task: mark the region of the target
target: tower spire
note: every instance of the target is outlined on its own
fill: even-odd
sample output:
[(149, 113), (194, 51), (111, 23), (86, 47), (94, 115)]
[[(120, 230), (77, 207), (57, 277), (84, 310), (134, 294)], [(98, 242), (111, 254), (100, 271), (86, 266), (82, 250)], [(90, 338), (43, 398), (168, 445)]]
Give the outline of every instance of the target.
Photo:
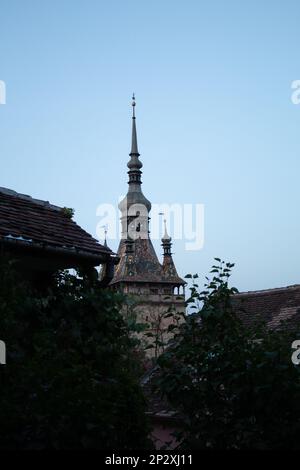
[(104, 234), (104, 246), (107, 247), (108, 246), (107, 243), (107, 227), (105, 227)]
[(164, 234), (162, 238), (162, 241), (167, 241), (171, 242), (172, 239), (171, 238), (168, 234), (167, 229), (167, 222), (165, 218), (164, 220)]
[(162, 241), (163, 253), (163, 272), (166, 279), (180, 279), (180, 284), (184, 285), (183, 284), (177, 273), (173, 260), (172, 255), (171, 249), (172, 245), (172, 239), (168, 233), (166, 219), (164, 219), (164, 234), (161, 240)]
[(164, 253), (164, 257), (171, 257), (172, 253), (171, 254), (172, 239), (168, 234), (167, 230), (167, 226), (166, 219), (164, 219), (164, 234), (161, 240)]
[(135, 95), (133, 92), (132, 101), (132, 107), (133, 111), (132, 120), (132, 136), (131, 149), (130, 156), (139, 156), (137, 141), (136, 123), (135, 110), (136, 103), (135, 99)]
[[(134, 241), (137, 238), (149, 238), (149, 215), (151, 208), (151, 203), (144, 195), (141, 188), (142, 183), (141, 178), (142, 173), (141, 169), (143, 165), (139, 158), (137, 141), (135, 107), (136, 105), (135, 96), (133, 93), (132, 102), (132, 136), (130, 158), (129, 162), (127, 163), (129, 180), (128, 181), (128, 191), (126, 196), (119, 204), (119, 208), (121, 212), (122, 234), (122, 239), (125, 240), (130, 236)], [(129, 242), (127, 251), (132, 249), (132, 246)]]
[(138, 151), (137, 139), (136, 124), (135, 107), (136, 105), (135, 96), (133, 93), (132, 100), (132, 107), (133, 111), (132, 120), (132, 133), (131, 146), (130, 159), (127, 165), (129, 169), (129, 184), (140, 185), (141, 183), (141, 173), (142, 175), (141, 169), (143, 165), (139, 158), (140, 155)]

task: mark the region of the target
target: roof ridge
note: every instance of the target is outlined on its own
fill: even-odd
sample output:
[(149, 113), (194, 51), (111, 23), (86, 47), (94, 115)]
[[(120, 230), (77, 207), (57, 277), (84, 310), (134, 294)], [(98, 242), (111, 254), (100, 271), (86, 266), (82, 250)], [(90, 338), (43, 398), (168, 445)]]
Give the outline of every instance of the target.
[(273, 293), (283, 291), (289, 289), (298, 289), (300, 288), (300, 284), (293, 284), (295, 285), (291, 285), (283, 287), (272, 288), (259, 290), (251, 291), (238, 292), (237, 294), (234, 294), (234, 297), (246, 295), (252, 295)]
[(1, 187), (0, 188), (0, 193), (1, 193), (31, 202), (57, 211), (61, 211), (62, 208), (58, 206), (51, 204), (49, 201), (45, 201), (40, 199), (36, 199), (32, 197), (29, 195), (23, 194), (7, 188)]

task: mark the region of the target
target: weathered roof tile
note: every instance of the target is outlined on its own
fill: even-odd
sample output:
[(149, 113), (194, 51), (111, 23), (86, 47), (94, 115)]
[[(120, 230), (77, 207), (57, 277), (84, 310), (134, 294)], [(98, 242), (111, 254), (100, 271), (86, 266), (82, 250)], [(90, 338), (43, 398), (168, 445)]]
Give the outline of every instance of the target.
[(69, 249), (81, 251), (91, 255), (95, 255), (112, 254), (111, 250), (101, 244), (72, 220), (65, 215), (62, 208), (52, 205), (48, 202), (34, 199), (29, 196), (23, 195), (8, 189), (0, 188), (0, 240), (7, 240), (7, 236), (11, 239), (21, 237), (25, 239), (31, 239), (33, 243), (50, 245), (61, 248), (69, 247)]

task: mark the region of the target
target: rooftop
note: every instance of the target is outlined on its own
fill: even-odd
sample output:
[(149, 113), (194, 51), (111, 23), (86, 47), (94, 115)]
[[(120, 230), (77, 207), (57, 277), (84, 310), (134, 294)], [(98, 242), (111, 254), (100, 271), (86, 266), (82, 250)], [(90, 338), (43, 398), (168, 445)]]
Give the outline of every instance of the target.
[[(257, 291), (242, 292), (234, 295), (233, 300), (235, 308), (241, 319), (247, 326), (253, 326), (256, 322), (265, 321), (267, 325), (270, 329), (278, 329), (281, 325), (281, 321), (289, 320), (291, 325), (300, 327), (300, 284), (290, 286)], [(149, 414), (153, 417), (161, 417), (165, 416), (169, 418), (175, 416), (174, 411), (166, 399), (162, 397), (158, 390), (152, 387), (155, 381), (155, 377), (159, 374), (159, 367), (155, 366), (145, 374), (142, 380), (143, 389), (148, 402), (148, 408)]]
[(179, 285), (184, 285), (185, 281), (179, 277), (174, 265), (173, 270), (166, 269), (160, 264), (151, 241), (150, 238), (145, 239), (137, 238), (134, 242), (134, 251), (132, 255), (128, 257), (126, 254), (126, 247), (123, 239), (121, 241), (119, 247), (118, 254), (120, 261), (115, 270), (114, 278), (112, 284), (120, 282), (131, 282), (129, 283), (140, 282)]
[(280, 326), (281, 321), (289, 320), (292, 325), (300, 325), (300, 284), (290, 286), (265, 290), (244, 292), (235, 294), (233, 298), (234, 304), (237, 309), (243, 322), (249, 326), (259, 321), (265, 321), (268, 327), (272, 328), (276, 328)]
[(101, 244), (72, 220), (67, 214), (65, 209), (51, 204), (47, 201), (43, 201), (5, 188), (0, 188), (0, 242), (7, 244), (21, 244), (24, 246), (39, 246), (45, 248), (56, 248), (74, 254), (79, 254), (92, 258), (99, 258), (99, 260), (105, 256), (113, 255), (112, 251)]

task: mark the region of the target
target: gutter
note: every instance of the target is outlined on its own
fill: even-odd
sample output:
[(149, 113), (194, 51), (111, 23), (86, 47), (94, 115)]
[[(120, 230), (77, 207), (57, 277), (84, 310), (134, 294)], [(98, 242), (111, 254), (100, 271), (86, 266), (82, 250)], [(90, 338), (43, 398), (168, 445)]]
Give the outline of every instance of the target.
[(80, 266), (80, 262), (91, 264), (97, 266), (104, 263), (107, 267), (106, 271), (107, 275), (101, 280), (101, 285), (106, 286), (113, 278), (114, 267), (119, 261), (119, 257), (109, 249), (105, 250), (101, 253), (90, 252), (86, 250), (81, 250), (74, 247), (70, 248), (35, 242), (30, 239), (27, 240), (23, 238), (7, 237), (0, 239), (0, 244), (8, 247), (8, 249), (16, 249), (25, 250), (33, 252), (52, 255), (51, 254), (61, 255), (66, 258), (72, 258), (76, 260), (72, 267)]
[(76, 247), (66, 248), (68, 247), (59, 246), (43, 243), (35, 242), (31, 240), (21, 239), (17, 239), (13, 237), (9, 238), (3, 238), (2, 236), (1, 242), (8, 246), (20, 247), (35, 251), (41, 251), (51, 253), (56, 253), (71, 256), (75, 256), (84, 259), (94, 261), (96, 266), (97, 263), (101, 264), (101, 260), (102, 261), (115, 254), (113, 252), (109, 251), (97, 254), (86, 250), (77, 249)]

